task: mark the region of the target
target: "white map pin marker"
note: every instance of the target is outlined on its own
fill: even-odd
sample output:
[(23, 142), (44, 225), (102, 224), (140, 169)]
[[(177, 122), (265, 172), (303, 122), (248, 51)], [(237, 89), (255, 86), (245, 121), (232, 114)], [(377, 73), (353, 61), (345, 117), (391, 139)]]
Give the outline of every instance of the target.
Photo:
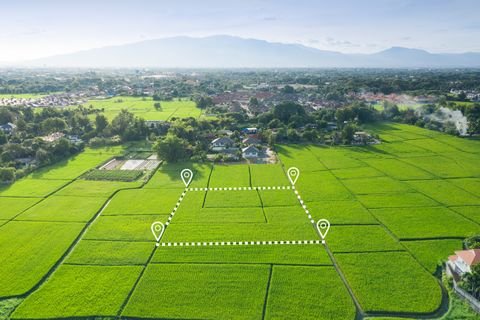
[(151, 230), (157, 242), (156, 245), (157, 247), (159, 244), (158, 242), (161, 238), (165, 229), (164, 224), (161, 222), (153, 222), (151, 226)]
[(330, 224), (328, 220), (324, 219), (320, 219), (317, 223), (317, 229), (319, 232), (322, 238), (322, 243), (325, 243), (325, 240), (324, 240), (329, 230), (330, 226)]
[(193, 178), (193, 174), (192, 170), (188, 169), (183, 169), (181, 172), (181, 176), (182, 180), (187, 188), (189, 184), (190, 184)]
[(296, 185), (295, 184), (300, 174), (300, 170), (299, 169), (295, 167), (292, 167), (288, 169), (287, 172), (288, 177), (292, 185)]

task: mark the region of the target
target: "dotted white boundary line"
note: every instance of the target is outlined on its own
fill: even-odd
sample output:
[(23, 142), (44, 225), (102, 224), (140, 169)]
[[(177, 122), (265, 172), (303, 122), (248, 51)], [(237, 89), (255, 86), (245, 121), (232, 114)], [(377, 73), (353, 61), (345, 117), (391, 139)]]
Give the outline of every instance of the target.
[(184, 198), (187, 192), (187, 187), (182, 193), (177, 201), (177, 202), (169, 216), (166, 223), (165, 222), (165, 226), (168, 226), (173, 218), (180, 205)]
[(254, 187), (217, 187), (195, 188), (187, 188), (188, 191), (240, 191), (259, 190), (289, 190), (293, 188), (290, 186), (256, 186)]
[(190, 246), (243, 246), (266, 245), (311, 245), (322, 244), (322, 240), (289, 240), (285, 241), (226, 241), (218, 242), (220, 241), (212, 242), (166, 242), (160, 243), (160, 246), (165, 247), (177, 247), (181, 246), (185, 247)]
[(292, 190), (294, 190), (294, 192), (299, 202), (306, 214), (308, 218), (312, 224), (315, 224), (315, 219), (314, 221), (306, 205), (300, 195), (298, 191), (299, 190), (296, 190), (294, 186), (292, 186)]

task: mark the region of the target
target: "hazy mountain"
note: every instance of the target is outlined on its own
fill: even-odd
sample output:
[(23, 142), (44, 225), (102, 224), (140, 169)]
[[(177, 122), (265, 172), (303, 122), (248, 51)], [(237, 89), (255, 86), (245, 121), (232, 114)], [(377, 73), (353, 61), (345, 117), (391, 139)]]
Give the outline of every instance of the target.
[(190, 68), (247, 68), (340, 67), (480, 67), (480, 53), (448, 54), (434, 54), (421, 50), (396, 47), (373, 54), (344, 54), (337, 52), (320, 50), (297, 44), (274, 43), (261, 40), (240, 38), (229, 36), (213, 36), (203, 38), (177, 37), (151, 40), (123, 45), (106, 47), (50, 57), (25, 62), (21, 65), (36, 66), (69, 67), (141, 67)]

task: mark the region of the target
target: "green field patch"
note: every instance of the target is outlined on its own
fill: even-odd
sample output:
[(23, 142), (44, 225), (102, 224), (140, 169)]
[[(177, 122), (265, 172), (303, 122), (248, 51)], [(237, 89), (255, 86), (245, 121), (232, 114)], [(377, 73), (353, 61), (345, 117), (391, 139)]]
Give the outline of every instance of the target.
[(182, 193), (182, 190), (176, 189), (134, 189), (130, 190), (121, 190), (115, 195), (102, 213), (102, 215), (136, 215), (159, 214), (169, 214), (173, 209)]
[(480, 230), (480, 226), (470, 221), (449, 209), (444, 207), (421, 207), (417, 208), (402, 208), (372, 209), (371, 211), (380, 221), (400, 239), (421, 239), (430, 238), (457, 237), (461, 238), (477, 234)]
[(298, 207), (278, 207), (276, 208), (265, 208), (268, 223), (242, 223), (236, 224), (214, 223), (208, 225), (178, 224), (172, 223), (166, 230), (162, 240), (164, 242), (196, 242), (211, 241), (215, 242), (220, 241), (257, 241), (290, 240), (317, 240), (318, 236), (303, 212), (303, 219), (301, 213), (302, 209)]
[(90, 153), (86, 151), (67, 159), (61, 161), (49, 166), (36, 170), (27, 177), (38, 179), (66, 179), (71, 180), (78, 177), (93, 167), (99, 165), (112, 157), (112, 153), (102, 152), (109, 149), (103, 148), (101, 149), (96, 149), (96, 153)]
[(69, 256), (66, 261), (67, 264), (81, 264), (104, 265), (131, 265), (146, 264), (148, 259), (154, 248), (153, 242), (151, 243), (133, 242), (113, 241), (101, 241), (85, 240), (78, 243), (74, 250)]
[(191, 169), (194, 175), (189, 187), (201, 187), (203, 188), (208, 186), (208, 182), (212, 168), (209, 164), (176, 163), (175, 163), (170, 164), (163, 164), (151, 178), (144, 188), (153, 188), (157, 189), (170, 188), (175, 188), (184, 189), (185, 185), (181, 178), (181, 171), (184, 169)]
[(354, 319), (356, 312), (355, 307), (348, 293), (341, 280), (334, 269), (330, 267), (290, 266), (273, 266), (272, 275), (267, 303), (265, 319)]
[(480, 224), (480, 206), (463, 206), (461, 207), (451, 207), (449, 208), (468, 218)]
[(436, 140), (437, 139), (419, 139), (415, 140), (411, 140), (406, 143), (428, 150), (435, 153), (441, 153), (458, 152), (459, 150), (449, 145)]
[(55, 194), (57, 195), (66, 196), (89, 197), (102, 197), (106, 198), (112, 195), (116, 191), (121, 189), (134, 188), (141, 186), (141, 182), (130, 182), (108, 181), (98, 181), (76, 180)]
[(0, 197), (45, 197), (52, 193), (56, 191), (68, 183), (68, 180), (49, 180), (35, 179), (25, 178), (15, 182), (11, 185), (5, 186), (0, 187)]
[(480, 153), (480, 144), (478, 140), (471, 140), (464, 138), (454, 137), (450, 135), (446, 135), (437, 136), (437, 140), (450, 145), (456, 148), (465, 152)]
[(401, 158), (405, 158), (413, 160), (419, 157), (432, 155), (432, 152), (415, 146), (407, 143), (408, 142), (391, 142), (389, 143), (382, 143), (371, 147), (372, 151), (389, 155), (397, 156)]
[(212, 171), (210, 179), (209, 187), (247, 187), (251, 186), (250, 179), (250, 173), (248, 165), (215, 165)]
[(115, 316), (119, 310), (140, 273), (142, 267), (136, 266), (124, 266), (120, 267), (108, 266), (77, 266), (65, 265), (60, 267), (50, 279), (37, 291), (32, 294), (17, 308), (12, 317), (13, 319), (44, 318), (54, 318), (106, 316)]
[(162, 265), (154, 264), (148, 266), (146, 271), (133, 294), (122, 315), (128, 317), (195, 319), (261, 319), (270, 267), (266, 266), (224, 265), (208, 265), (168, 264)]
[(174, 262), (179, 263), (231, 263), (254, 264), (297, 264), (320, 265), (330, 265), (332, 264), (325, 250), (322, 246), (309, 244), (297, 245), (255, 245), (241, 246), (237, 245), (211, 246), (193, 246), (159, 247), (155, 253), (153, 258), (153, 262), (160, 263)]
[(422, 157), (403, 159), (407, 162), (422, 169), (442, 178), (469, 177), (473, 176), (478, 173), (478, 169), (476, 170), (469, 168), (454, 160), (440, 155), (434, 155), (436, 156)]
[(465, 190), (477, 196), (478, 197), (480, 197), (480, 180), (479, 178), (475, 178), (473, 179), (455, 179), (447, 180), (450, 182), (464, 190)]
[(358, 168), (352, 168), (340, 169), (332, 170), (333, 174), (340, 179), (347, 179), (366, 178), (379, 177), (384, 175), (383, 173), (373, 168), (369, 167), (360, 167)]
[(369, 312), (381, 311), (386, 312), (399, 312), (432, 313), (440, 307), (442, 296), (441, 289), (435, 278), (425, 270), (406, 252), (375, 252), (377, 253), (343, 254), (336, 254), (335, 257), (347, 280), (364, 311)]
[(300, 205), (296, 195), (293, 190), (276, 190), (266, 190), (259, 190), (260, 197), (262, 201), (263, 207), (278, 206), (291, 206)]
[(296, 167), (300, 169), (302, 176), (302, 172), (309, 172), (313, 171), (328, 170), (317, 158), (313, 153), (309, 151), (310, 147), (305, 145), (277, 145), (276, 150), (279, 156), (281, 161), (286, 168), (292, 167)]
[(284, 186), (291, 185), (281, 165), (279, 164), (267, 164), (269, 165), (261, 164), (252, 164), (250, 166), (251, 182), (252, 186)]
[(138, 117), (148, 120), (168, 120), (173, 117), (184, 118), (190, 117), (199, 118), (202, 112), (201, 109), (197, 108), (194, 101), (183, 99), (178, 99), (170, 101), (160, 101), (161, 108), (157, 110), (154, 105), (158, 101), (154, 101), (151, 97), (118, 96), (107, 99), (90, 100), (86, 103), (86, 107), (91, 105), (97, 109), (103, 109), (103, 114), (111, 121), (122, 109), (126, 109)]
[(403, 250), (403, 248), (384, 228), (380, 226), (367, 225), (361, 226), (358, 225), (354, 226), (332, 226), (326, 239), (329, 246), (333, 252), (363, 252), (376, 251), (399, 250)]
[(308, 202), (307, 207), (314, 220), (318, 220), (323, 218), (329, 220), (332, 225), (351, 224), (376, 224), (377, 222), (375, 218), (370, 213), (360, 202), (354, 201), (322, 201), (320, 202)]
[(267, 207), (264, 208), (268, 223), (279, 224), (292, 225), (303, 225), (309, 221), (305, 212), (299, 204), (294, 206)]
[(378, 177), (374, 178), (354, 179), (344, 180), (345, 186), (349, 189), (356, 194), (365, 194), (388, 193), (398, 193), (409, 192), (413, 191), (409, 185), (394, 179), (387, 177)]
[(168, 217), (167, 215), (149, 215), (143, 216), (138, 215), (134, 216), (100, 216), (90, 227), (83, 239), (100, 240), (113, 240), (136, 241), (154, 241), (154, 238), (150, 229), (152, 222), (159, 221), (165, 223)]
[(94, 169), (82, 175), (82, 178), (86, 180), (101, 181), (123, 181), (128, 182), (135, 181), (145, 174), (142, 170), (104, 170)]
[(432, 198), (440, 203), (447, 205), (453, 206), (470, 205), (480, 205), (480, 198), (475, 196), (468, 192), (464, 190), (445, 180), (427, 180), (425, 181), (409, 181), (408, 183), (414, 188), (418, 191)]
[(238, 191), (208, 191), (207, 194), (204, 206), (208, 208), (217, 208), (240, 207), (261, 207), (261, 202), (258, 194), (256, 190), (244, 190)]
[(334, 175), (327, 171), (321, 171), (317, 172), (311, 172), (307, 174), (301, 174), (296, 184), (296, 188), (304, 201), (308, 202), (311, 201), (334, 200), (348, 200), (353, 199), (353, 197), (349, 190), (340, 182), (336, 179)]
[(439, 204), (432, 199), (420, 193), (405, 193), (401, 194), (380, 194), (360, 195), (356, 197), (365, 207), (370, 208), (384, 208), (407, 207), (416, 207), (435, 206)]
[(404, 180), (427, 179), (431, 179), (435, 177), (426, 171), (425, 171), (414, 166), (397, 159), (390, 159), (386, 158), (382, 159), (374, 159), (372, 158), (363, 160), (369, 165), (391, 177), (395, 179)]
[(362, 162), (347, 156), (348, 152), (348, 149), (316, 146), (309, 147), (309, 149), (326, 168), (331, 169), (337, 169), (354, 168), (366, 166)]
[(174, 222), (175, 224), (184, 223), (193, 223), (196, 225), (202, 224), (207, 225), (211, 223), (261, 223), (265, 222), (265, 217), (262, 208), (258, 207), (253, 207), (245, 208), (241, 207), (227, 208), (203, 208), (199, 207), (196, 209), (186, 209), (180, 205), (180, 209), (176, 213)]
[(83, 198), (68, 196), (56, 196), (54, 195), (47, 198), (29, 209), (16, 218), (16, 220), (52, 221), (71, 222), (88, 222), (101, 208), (106, 201), (106, 198), (90, 197), (81, 197)]
[(40, 281), (43, 276), (48, 272), (61, 257), (81, 231), (83, 224), (73, 223), (18, 222), (12, 221), (0, 228), (0, 259), (1, 263), (0, 282), (0, 297), (23, 294), (29, 290)]
[(25, 210), (37, 203), (41, 199), (29, 198), (16, 198), (0, 197), (0, 219), (4, 219), (6, 220), (11, 219)]
[(447, 261), (448, 257), (453, 254), (455, 250), (462, 250), (462, 240), (448, 239), (444, 239), (440, 240), (434, 240), (412, 241), (404, 241), (403, 244), (411, 253), (430, 273), (434, 274), (438, 268), (442, 266), (445, 261)]

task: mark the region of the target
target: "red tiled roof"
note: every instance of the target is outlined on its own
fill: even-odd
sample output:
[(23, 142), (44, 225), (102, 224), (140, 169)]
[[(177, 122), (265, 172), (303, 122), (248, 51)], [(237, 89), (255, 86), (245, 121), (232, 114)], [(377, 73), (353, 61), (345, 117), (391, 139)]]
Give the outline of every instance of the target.
[(472, 249), (468, 250), (456, 251), (455, 252), (457, 256), (462, 258), (467, 265), (472, 266), (477, 264), (480, 263), (480, 249)]

